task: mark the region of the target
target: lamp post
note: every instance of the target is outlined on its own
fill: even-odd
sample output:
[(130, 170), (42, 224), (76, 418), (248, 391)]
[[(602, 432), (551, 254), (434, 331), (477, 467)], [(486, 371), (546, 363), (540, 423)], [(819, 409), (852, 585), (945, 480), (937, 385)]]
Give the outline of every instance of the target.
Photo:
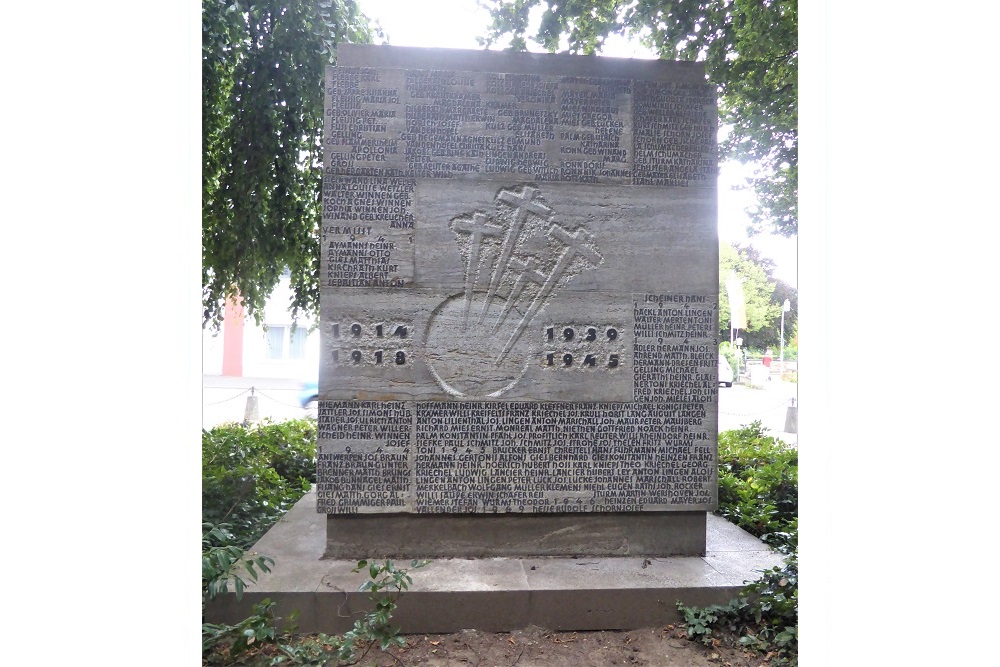
[(782, 308), (781, 320), (780, 347), (780, 364), (782, 373), (784, 373), (785, 368), (784, 363), (783, 351), (784, 345), (784, 314), (790, 310), (790, 303), (789, 299), (785, 299)]

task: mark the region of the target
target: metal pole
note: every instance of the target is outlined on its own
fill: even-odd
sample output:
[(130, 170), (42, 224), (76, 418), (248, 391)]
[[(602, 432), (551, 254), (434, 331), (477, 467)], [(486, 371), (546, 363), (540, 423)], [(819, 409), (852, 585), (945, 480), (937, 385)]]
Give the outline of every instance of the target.
[(783, 356), (784, 338), (784, 309), (781, 315), (781, 322), (780, 345), (780, 354), (779, 359), (782, 372), (784, 372), (784, 360)]
[(785, 369), (783, 353), (784, 343), (784, 313), (790, 310), (790, 303), (789, 299), (785, 299), (782, 306), (781, 324), (780, 345), (780, 365), (782, 374), (784, 373)]

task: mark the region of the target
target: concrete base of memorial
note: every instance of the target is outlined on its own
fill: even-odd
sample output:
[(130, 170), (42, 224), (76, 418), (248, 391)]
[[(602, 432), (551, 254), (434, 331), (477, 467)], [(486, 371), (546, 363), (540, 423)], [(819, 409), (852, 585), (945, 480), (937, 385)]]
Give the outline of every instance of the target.
[[(707, 549), (704, 556), (636, 557), (441, 558), (411, 572), (414, 584), (400, 599), (392, 621), (405, 633), (445, 633), (466, 629), (509, 631), (534, 625), (557, 631), (641, 628), (682, 620), (675, 603), (700, 606), (731, 601), (746, 582), (757, 579), (764, 570), (781, 565), (783, 557), (746, 532), (716, 516), (707, 515)], [(272, 572), (259, 577), (238, 602), (232, 593), (207, 604), (205, 621), (236, 623), (250, 614), (252, 605), (266, 598), (276, 601), (279, 617), (298, 611), (297, 627), (300, 632), (342, 633), (371, 606), (366, 594), (357, 592), (368, 573), (353, 573), (354, 560), (324, 559), (327, 516), (316, 513), (316, 493), (308, 493), (252, 549), (275, 560)], [(407, 569), (410, 561), (397, 561), (396, 566)]]
[(706, 554), (706, 511), (694, 512), (593, 513), (553, 514), (486, 514), (440, 515), (425, 514), (327, 515), (326, 558), (352, 558), (362, 552), (370, 558), (435, 558), (546, 557), (567, 554), (598, 557), (699, 556)]

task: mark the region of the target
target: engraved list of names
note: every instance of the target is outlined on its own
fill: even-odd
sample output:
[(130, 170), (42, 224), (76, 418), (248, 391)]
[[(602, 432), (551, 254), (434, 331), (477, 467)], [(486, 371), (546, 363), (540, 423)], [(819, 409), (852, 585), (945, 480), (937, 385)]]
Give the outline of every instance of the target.
[(476, 68), (458, 51), (442, 67), (439, 53), (432, 68), (418, 58), (370, 67), (360, 55), (344, 59), (327, 74), (323, 202), (318, 511), (331, 514), (586, 513), (713, 509), (717, 502), (718, 297), (715, 204), (715, 110), (713, 94), (699, 70), (663, 62), (652, 78), (625, 63), (595, 66), (589, 75), (518, 54), (476, 54)]

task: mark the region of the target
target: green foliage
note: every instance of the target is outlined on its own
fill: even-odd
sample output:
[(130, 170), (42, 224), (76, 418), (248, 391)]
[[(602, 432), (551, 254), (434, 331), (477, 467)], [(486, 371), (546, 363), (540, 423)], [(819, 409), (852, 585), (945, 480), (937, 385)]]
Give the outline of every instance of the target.
[(795, 321), (790, 331), (786, 318), (784, 356), (785, 360), (797, 360), (798, 354), (798, 322)]
[[(732, 272), (742, 281), (747, 319), (747, 329), (739, 331), (746, 347), (777, 347), (780, 339), (779, 332), (783, 300), (788, 297), (794, 303), (798, 301), (795, 289), (782, 282), (773, 280), (774, 263), (770, 260), (762, 257), (753, 247), (744, 248), (739, 245), (720, 244), (719, 275), (719, 317), (720, 339), (728, 340), (730, 332), (731, 309), (725, 283)], [(795, 324), (794, 310), (785, 314), (786, 338), (789, 327)]]
[(255, 553), (247, 557), (243, 549), (235, 544), (235, 538), (226, 525), (217, 526), (205, 522), (202, 529), (206, 531), (202, 539), (202, 587), (203, 601), (210, 600), (228, 591), (229, 584), (232, 583), (237, 599), (241, 599), (247, 582), (243, 577), (247, 576), (253, 581), (257, 580), (259, 572), (269, 572), (274, 563), (273, 559)]
[(719, 344), (719, 353), (727, 360), (733, 372), (734, 378), (738, 378), (738, 361), (736, 348), (727, 341), (725, 341)]
[(744, 280), (744, 288), (747, 300), (754, 299), (753, 309), (748, 302), (748, 329), (740, 332), (746, 347), (762, 350), (772, 346), (776, 358), (780, 343), (782, 304), (787, 299), (790, 303), (790, 310), (784, 314), (786, 349), (790, 336), (789, 332), (797, 325), (797, 290), (787, 283), (774, 277), (775, 265), (770, 259), (761, 256), (753, 246), (734, 245), (720, 247), (720, 330), (725, 333), (729, 325), (729, 305), (724, 288), (724, 278), (733, 270)]
[(782, 567), (768, 570), (758, 582), (744, 588), (740, 597), (735, 602), (743, 634), (741, 644), (759, 651), (769, 651), (776, 647), (786, 661), (772, 661), (773, 665), (786, 664), (793, 665), (797, 663), (797, 583), (798, 579), (797, 554), (787, 557)]
[[(353, 664), (362, 660), (372, 647), (377, 645), (383, 650), (393, 646), (405, 646), (405, 640), (390, 623), (398, 598), (413, 583), (409, 571), (397, 567), (390, 559), (380, 563), (361, 560), (353, 572), (367, 571), (369, 577), (358, 590), (367, 592), (373, 608), (356, 621), (352, 629), (340, 636), (321, 635), (302, 637), (295, 634), (295, 613), (285, 622), (283, 631), (277, 630), (284, 620), (274, 616), (275, 603), (268, 598), (253, 606), (253, 613), (237, 625), (202, 624), (202, 651), (205, 664), (214, 665), (246, 664), (253, 665), (297, 665), (320, 666), (330, 664)], [(410, 569), (422, 568), (430, 561), (413, 560)]]
[(315, 636), (289, 636), (288, 641), (281, 643), (277, 647), (281, 654), (271, 660), (270, 665), (285, 664), (312, 667), (323, 667), (331, 663), (343, 641), (342, 637), (328, 635), (321, 633)]
[(304, 419), (258, 425), (224, 424), (203, 432), (202, 509), (203, 522), (210, 524), (224, 524), (232, 536), (231, 545), (244, 549), (249, 548), (275, 521), (307, 492), (315, 481), (316, 424), (313, 420)]
[(689, 638), (711, 645), (713, 629), (724, 628), (741, 636), (740, 643), (749, 649), (770, 655), (770, 665), (794, 667), (798, 662), (797, 568), (797, 450), (769, 435), (758, 421), (747, 426), (719, 434), (719, 514), (787, 554), (783, 565), (764, 572), (759, 580), (744, 587), (736, 599), (725, 605), (712, 605), (701, 608), (677, 604), (683, 614)]
[(797, 233), (797, 0), (677, 2), (658, 0), (492, 0), (482, 3), (490, 9), (493, 22), (483, 43), (490, 44), (508, 39), (511, 50), (525, 51), (533, 10), (542, 10), (533, 40), (553, 53), (565, 43), (571, 53), (597, 54), (608, 36), (614, 34), (637, 36), (665, 60), (704, 60), (709, 81), (718, 87), (720, 124), (731, 128), (720, 146), (722, 156), (761, 166), (746, 184), (756, 192), (758, 206), (750, 211), (750, 235), (769, 229), (786, 237)]
[(683, 614), (688, 637), (692, 639), (698, 639), (707, 645), (711, 645), (710, 639), (712, 635), (713, 626), (717, 625), (719, 621), (731, 608), (727, 605), (712, 604), (706, 607), (687, 607), (678, 601), (677, 607)]
[[(269, 557), (244, 551), (310, 489), (315, 480), (316, 423), (307, 419), (249, 426), (228, 423), (203, 432), (203, 508), (202, 575), (203, 603), (233, 589), (238, 599), (261, 572), (269, 572), (275, 561)], [(376, 644), (384, 649), (405, 644), (398, 627), (389, 625), (399, 597), (413, 582), (408, 570), (398, 568), (390, 559), (380, 563), (362, 560), (353, 571), (366, 571), (370, 577), (358, 590), (368, 593), (373, 609), (356, 621), (352, 629), (341, 637), (329, 636), (301, 637), (294, 634), (295, 612), (285, 620), (274, 616), (275, 603), (268, 598), (253, 606), (253, 614), (236, 625), (203, 623), (202, 633), (204, 664), (289, 665), (320, 665), (357, 662)], [(411, 569), (422, 567), (429, 561), (411, 561)], [(212, 523), (227, 518), (230, 524)]]
[[(787, 298), (789, 302), (790, 310), (784, 313), (784, 325), (785, 359), (795, 358), (789, 356), (790, 343), (793, 329), (797, 326), (798, 308), (798, 295), (796, 289), (778, 278), (772, 300), (776, 304), (781, 305)], [(771, 346), (775, 354), (775, 360), (777, 358), (781, 340), (781, 316), (780, 311), (778, 316), (773, 320), (760, 333), (760, 345), (764, 347)]]
[(719, 507), (717, 513), (785, 553), (793, 552), (797, 546), (797, 450), (768, 434), (758, 420), (747, 426), (719, 434)]
[(736, 599), (725, 605), (711, 605), (703, 608), (691, 607), (678, 603), (678, 609), (682, 612), (689, 638), (711, 645), (713, 629), (723, 628), (740, 635), (740, 644), (757, 652), (770, 654), (770, 664), (774, 667), (784, 666), (793, 667), (798, 664), (797, 556), (791, 555), (785, 559), (784, 565), (764, 572), (761, 579), (743, 588)]
[(205, 324), (216, 326), (221, 322), (225, 300), (241, 298), (246, 311), (260, 324), (264, 304), (286, 267), (291, 271), (292, 315), (316, 313), (318, 301), (320, 194), (322, 163), (323, 82), (325, 66), (334, 62), (336, 45), (341, 42), (368, 42), (381, 33), (359, 10), (355, 0), (204, 0), (202, 7), (202, 125), (203, 303)]
[[(363, 592), (367, 591), (375, 608), (353, 624), (353, 628), (344, 634), (344, 640), (337, 653), (339, 659), (346, 662), (353, 662), (361, 660), (371, 647), (377, 645), (383, 650), (393, 646), (404, 646), (406, 641), (399, 634), (399, 628), (390, 626), (391, 617), (396, 608), (398, 598), (413, 582), (407, 570), (397, 568), (391, 560), (378, 563), (360, 559), (353, 572), (368, 571), (369, 579), (358, 589)], [(410, 567), (414, 569), (427, 565), (430, 561), (422, 560), (413, 560)]]
[(202, 651), (206, 664), (234, 664), (249, 654), (251, 650), (275, 644), (278, 638), (277, 624), (273, 609), (276, 603), (267, 598), (252, 606), (253, 614), (236, 625), (216, 624), (202, 624)]

